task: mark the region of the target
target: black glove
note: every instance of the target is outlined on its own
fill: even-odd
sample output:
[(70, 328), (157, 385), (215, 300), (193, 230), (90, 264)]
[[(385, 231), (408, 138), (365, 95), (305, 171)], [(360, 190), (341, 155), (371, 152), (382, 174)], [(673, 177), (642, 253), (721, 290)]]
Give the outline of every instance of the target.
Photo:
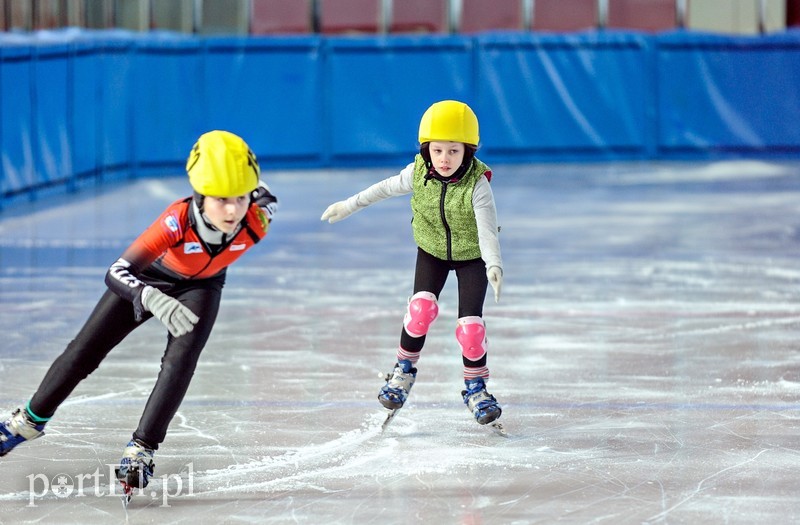
[(262, 181), (260, 181), (259, 186), (251, 193), (252, 201), (265, 210), (268, 216), (271, 220), (277, 211), (278, 207), (278, 200), (270, 191), (268, 186)]

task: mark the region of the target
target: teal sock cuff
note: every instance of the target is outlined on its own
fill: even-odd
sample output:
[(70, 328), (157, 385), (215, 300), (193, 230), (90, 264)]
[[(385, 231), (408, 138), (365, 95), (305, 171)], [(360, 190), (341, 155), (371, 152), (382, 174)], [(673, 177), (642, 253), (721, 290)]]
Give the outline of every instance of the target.
[(45, 418), (38, 416), (31, 410), (30, 405), (30, 400), (26, 405), (25, 409), (27, 413), (34, 422), (39, 423), (44, 423), (48, 422), (51, 418)]

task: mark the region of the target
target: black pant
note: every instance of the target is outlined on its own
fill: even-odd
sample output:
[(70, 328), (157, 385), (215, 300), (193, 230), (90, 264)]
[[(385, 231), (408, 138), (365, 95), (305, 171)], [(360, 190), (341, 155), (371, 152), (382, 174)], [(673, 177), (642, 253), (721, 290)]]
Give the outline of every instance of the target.
[[(458, 284), (458, 317), (475, 316), (482, 317), (485, 298), (488, 282), (484, 260), (479, 258), (466, 261), (448, 261), (437, 258), (418, 248), (416, 263), (414, 287), (414, 293), (425, 291), (433, 293), (438, 299), (451, 270), (455, 271)], [(412, 337), (403, 329), (401, 333), (400, 347), (411, 352), (418, 352), (423, 348), (426, 336), (416, 338)]]
[[(133, 437), (155, 449), (164, 440), (168, 426), (178, 409), (188, 388), (201, 352), (206, 344), (217, 315), (225, 278), (221, 275), (208, 279), (177, 282), (166, 289), (159, 286), (166, 294), (176, 298), (201, 318), (191, 332), (180, 337), (168, 336), (166, 349), (161, 360), (161, 369)], [(135, 321), (132, 303), (107, 290), (101, 298), (81, 330), (51, 366), (30, 402), (30, 410), (39, 417), (49, 418), (80, 382), (95, 370), (110, 351), (135, 329), (152, 316), (148, 314), (142, 322)]]

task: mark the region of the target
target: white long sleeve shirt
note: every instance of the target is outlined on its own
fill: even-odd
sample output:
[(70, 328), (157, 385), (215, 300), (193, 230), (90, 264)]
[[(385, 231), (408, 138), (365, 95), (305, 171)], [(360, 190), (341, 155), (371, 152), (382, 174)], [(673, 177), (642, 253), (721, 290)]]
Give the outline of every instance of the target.
[[(475, 185), (472, 197), (472, 201), (477, 225), (480, 251), (487, 269), (494, 266), (502, 269), (502, 261), (498, 233), (496, 206), (490, 184), (486, 177), (481, 177)], [(353, 213), (385, 199), (413, 193), (414, 163), (409, 163), (399, 174), (385, 179), (352, 196), (345, 201), (349, 212)]]

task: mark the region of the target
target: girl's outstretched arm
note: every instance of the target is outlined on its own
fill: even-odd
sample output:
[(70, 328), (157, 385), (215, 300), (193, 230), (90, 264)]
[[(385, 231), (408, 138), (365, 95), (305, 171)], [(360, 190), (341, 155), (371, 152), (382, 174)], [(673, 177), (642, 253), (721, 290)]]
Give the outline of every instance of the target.
[(382, 200), (392, 197), (407, 194), (413, 191), (413, 163), (404, 168), (398, 175), (387, 178), (344, 200), (333, 203), (322, 213), (321, 220), (334, 223), (344, 219), (366, 207)]

